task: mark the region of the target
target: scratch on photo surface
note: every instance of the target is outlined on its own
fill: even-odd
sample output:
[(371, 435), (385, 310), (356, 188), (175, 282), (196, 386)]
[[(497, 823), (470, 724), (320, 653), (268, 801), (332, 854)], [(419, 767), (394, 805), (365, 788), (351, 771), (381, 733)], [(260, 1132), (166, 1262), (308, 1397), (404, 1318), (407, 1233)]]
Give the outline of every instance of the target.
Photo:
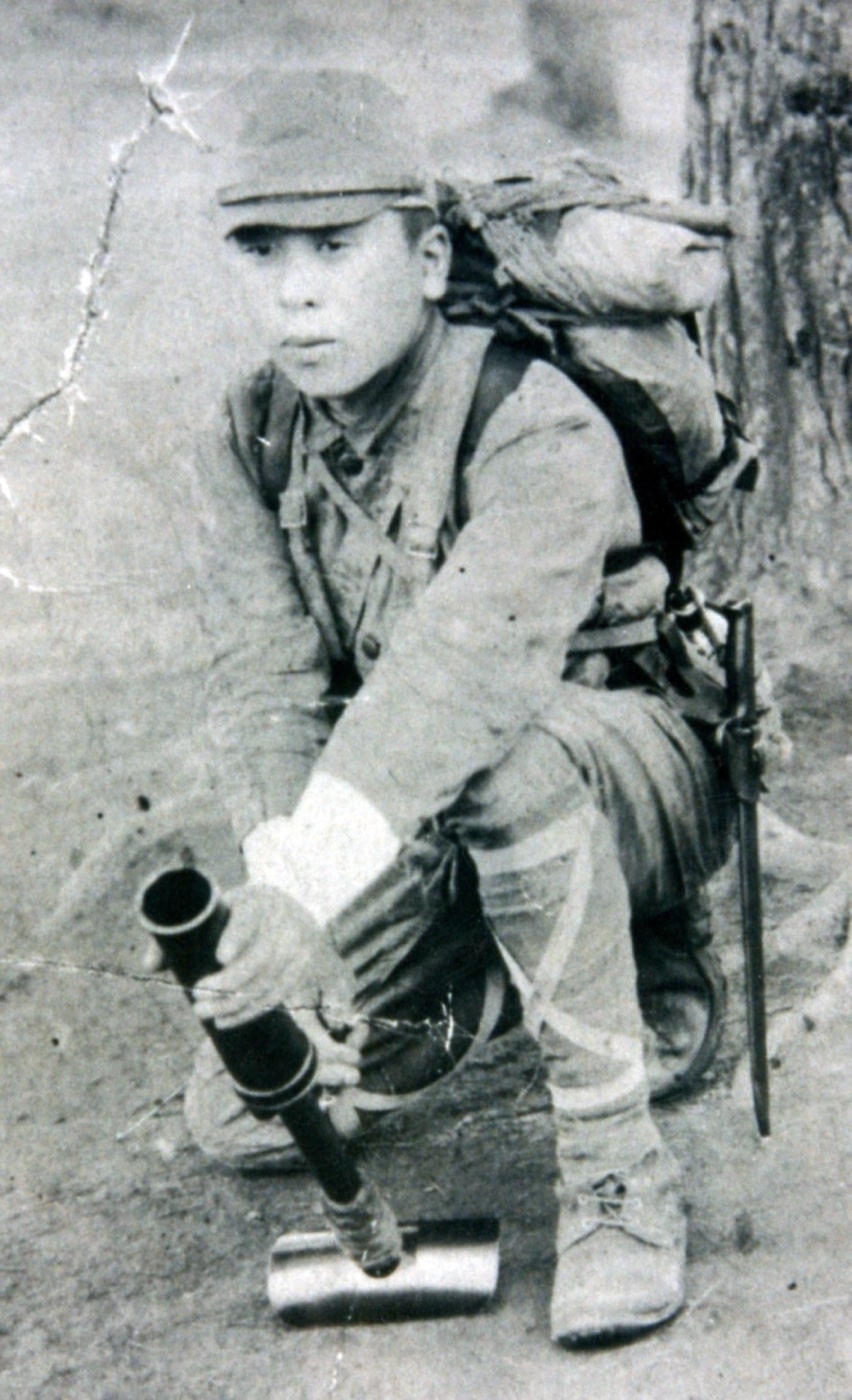
[(95, 322), (105, 314), (101, 296), (110, 263), (114, 226), (122, 198), (124, 183), (140, 143), (161, 121), (175, 133), (185, 135), (197, 142), (197, 137), (184, 116), (179, 98), (170, 92), (167, 85), (190, 34), (192, 23), (191, 18), (185, 25), (176, 45), (163, 67), (147, 74), (137, 73), (145, 93), (145, 112), (133, 132), (112, 149), (107, 181), (109, 193), (93, 249), (78, 276), (78, 288), (82, 302), (76, 330), (65, 348), (56, 382), (12, 415), (0, 431), (0, 450), (17, 436), (32, 435), (32, 419), (52, 403), (64, 398), (68, 407), (69, 423), (73, 421), (77, 406), (87, 400), (78, 382)]
[[(183, 996), (184, 988), (170, 976), (143, 970), (136, 972), (81, 963), (60, 958), (16, 957), (0, 956), (0, 968), (5, 967), (21, 972), (38, 971), (49, 971), (131, 982), (160, 987)], [(348, 1012), (348, 1008), (336, 1007), (327, 1003), (322, 1010), (327, 1014), (355, 1025), (364, 1024), (378, 1030), (393, 1030), (411, 1035), (433, 1035), (437, 1029), (429, 1017), (419, 1021), (407, 1021)], [(316, 1011), (315, 1001), (299, 1002), (291, 1000), (284, 1004), (291, 1013)], [(240, 993), (212, 989), (208, 995), (225, 999), (235, 999)]]
[(327, 1394), (331, 1395), (335, 1393), (338, 1387), (344, 1355), (344, 1350), (341, 1346), (335, 1354), (331, 1378)]

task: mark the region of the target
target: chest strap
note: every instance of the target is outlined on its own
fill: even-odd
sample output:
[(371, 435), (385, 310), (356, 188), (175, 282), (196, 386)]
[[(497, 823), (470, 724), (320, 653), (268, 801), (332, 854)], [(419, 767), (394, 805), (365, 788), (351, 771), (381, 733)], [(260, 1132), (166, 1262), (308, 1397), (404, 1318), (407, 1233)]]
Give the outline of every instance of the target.
[(416, 417), (416, 428), (409, 443), (400, 445), (394, 455), (394, 472), (403, 506), (402, 538), (396, 542), (332, 473), (319, 454), (305, 455), (301, 415), (297, 414), (291, 442), (291, 464), (286, 488), (279, 497), (278, 516), (283, 531), (296, 535), (307, 526), (306, 494), (310, 482), (317, 484), (353, 526), (368, 534), (377, 557), (411, 584), (425, 586), (436, 571), (441, 531), (452, 509), (461, 444), (467, 434), (482, 380), (483, 363), (491, 342), (491, 332), (475, 327), (450, 327), (438, 359), (428, 377), (423, 393), (416, 393), (409, 409)]

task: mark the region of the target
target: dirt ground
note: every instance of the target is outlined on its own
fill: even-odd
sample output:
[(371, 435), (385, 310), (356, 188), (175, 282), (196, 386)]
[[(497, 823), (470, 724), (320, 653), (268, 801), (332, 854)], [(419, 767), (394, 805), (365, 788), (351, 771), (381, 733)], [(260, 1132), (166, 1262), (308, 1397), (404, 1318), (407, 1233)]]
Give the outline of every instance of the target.
[[(196, 101), (257, 63), (340, 62), (378, 68), (411, 97), (446, 164), (476, 172), (558, 150), (561, 139), (545, 122), (494, 115), (492, 95), (526, 75), (520, 5), (507, 0), (352, 0), (343, 8), (322, 0), (201, 0), (175, 72), (164, 78), (189, 7), (99, 0), (7, 0), (0, 18), (0, 160), (4, 189), (3, 353), (0, 386), (0, 812), (5, 874), (0, 939), (0, 1031), (4, 1069), (0, 1105), (0, 1395), (54, 1400), (237, 1400), (581, 1396), (588, 1400), (842, 1397), (852, 1393), (849, 1311), (852, 1001), (848, 943), (849, 689), (839, 630), (823, 629), (821, 652), (768, 617), (763, 626), (797, 756), (771, 792), (764, 833), (774, 1135), (757, 1141), (742, 1072), (745, 1032), (732, 870), (716, 882), (717, 924), (732, 1000), (722, 1050), (700, 1091), (658, 1116), (686, 1168), (691, 1227), (688, 1305), (682, 1318), (639, 1343), (570, 1355), (551, 1349), (546, 1326), (554, 1215), (552, 1137), (536, 1050), (518, 1033), (497, 1044), (430, 1102), (375, 1131), (361, 1150), (405, 1217), (498, 1214), (502, 1223), (501, 1285), (496, 1305), (472, 1318), (344, 1329), (284, 1330), (264, 1302), (265, 1253), (278, 1231), (316, 1223), (315, 1195), (305, 1177), (253, 1180), (223, 1172), (199, 1156), (183, 1130), (180, 1104), (196, 1034), (179, 991), (143, 974), (133, 902), (143, 875), (187, 850), (226, 886), (240, 875), (207, 752), (200, 692), (208, 652), (194, 604), (193, 487), (185, 465), (196, 425), (252, 345), (219, 271), (205, 201), (211, 173), (191, 134), (205, 122)], [(685, 0), (612, 1), (615, 68), (625, 130), (615, 153), (659, 192), (676, 190), (689, 7)], [(164, 80), (179, 111), (162, 111)]]

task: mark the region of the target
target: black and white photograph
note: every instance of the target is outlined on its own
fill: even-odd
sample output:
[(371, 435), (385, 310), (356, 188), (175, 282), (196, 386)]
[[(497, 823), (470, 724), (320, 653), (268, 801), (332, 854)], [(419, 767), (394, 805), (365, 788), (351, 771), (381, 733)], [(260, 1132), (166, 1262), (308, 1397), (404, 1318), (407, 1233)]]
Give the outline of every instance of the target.
[(849, 485), (852, 474), (852, 20), (844, 0), (7, 0), (0, 10), (0, 298), (0, 824), (3, 876), (0, 927), (0, 1395), (15, 1400), (839, 1400), (852, 1395), (852, 1045)]

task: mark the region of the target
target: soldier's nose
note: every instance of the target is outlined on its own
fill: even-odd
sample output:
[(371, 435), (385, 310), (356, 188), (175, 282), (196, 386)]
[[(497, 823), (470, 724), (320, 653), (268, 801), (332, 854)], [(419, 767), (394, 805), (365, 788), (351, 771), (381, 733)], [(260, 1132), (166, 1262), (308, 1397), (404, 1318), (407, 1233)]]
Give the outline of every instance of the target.
[(320, 289), (317, 267), (309, 254), (300, 249), (290, 249), (281, 261), (277, 282), (277, 293), (281, 305), (289, 310), (309, 305), (315, 305), (319, 297)]

